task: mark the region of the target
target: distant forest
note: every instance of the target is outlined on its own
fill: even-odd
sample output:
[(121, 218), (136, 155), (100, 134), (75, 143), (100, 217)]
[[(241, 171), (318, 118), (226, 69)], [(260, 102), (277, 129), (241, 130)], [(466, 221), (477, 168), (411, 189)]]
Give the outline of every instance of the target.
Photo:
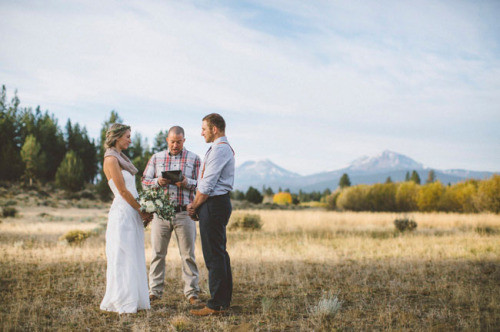
[[(7, 89), (3, 84), (0, 99), (0, 181), (19, 182), (30, 185), (52, 183), (63, 189), (70, 191), (79, 191), (87, 184), (96, 184), (99, 192), (105, 198), (109, 196), (109, 190), (102, 174), (102, 161), (104, 153), (103, 144), (106, 132), (111, 124), (122, 121), (118, 113), (114, 111), (110, 111), (109, 117), (103, 122), (98, 141), (88, 136), (86, 127), (68, 120), (63, 129), (59, 126), (58, 119), (47, 111), (42, 111), (40, 105), (35, 109), (28, 107), (21, 107), (21, 103), (16, 90), (11, 101), (7, 101)], [(166, 149), (165, 132), (161, 131), (155, 137), (152, 148), (139, 132), (132, 137), (132, 143), (128, 150), (124, 151), (142, 173), (151, 155), (158, 151)], [(139, 175), (136, 181), (140, 181)]]

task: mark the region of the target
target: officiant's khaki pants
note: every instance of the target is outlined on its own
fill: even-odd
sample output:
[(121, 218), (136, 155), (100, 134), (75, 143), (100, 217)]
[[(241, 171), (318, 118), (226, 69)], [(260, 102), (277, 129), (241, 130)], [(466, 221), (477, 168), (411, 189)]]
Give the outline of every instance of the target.
[(182, 276), (184, 283), (184, 295), (188, 298), (199, 293), (199, 274), (195, 259), (196, 223), (189, 217), (187, 212), (179, 212), (171, 222), (158, 218), (156, 213), (152, 222), (151, 232), (152, 254), (152, 258), (149, 275), (150, 294), (160, 297), (163, 293), (165, 276), (165, 261), (172, 232), (175, 232), (180, 255), (182, 262)]

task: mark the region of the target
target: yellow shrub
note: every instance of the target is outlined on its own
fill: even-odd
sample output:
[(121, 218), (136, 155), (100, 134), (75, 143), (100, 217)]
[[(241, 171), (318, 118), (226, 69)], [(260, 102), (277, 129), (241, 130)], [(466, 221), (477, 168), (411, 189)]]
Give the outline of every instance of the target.
[(418, 206), (420, 211), (425, 211), (423, 212), (432, 211), (438, 211), (440, 206), (440, 202), (445, 190), (442, 184), (438, 180), (437, 182), (429, 183), (420, 187), (417, 200)]
[(481, 211), (487, 211), (495, 213), (500, 213), (500, 175), (494, 174), (490, 179), (482, 181), (479, 183), (476, 200), (478, 207)]
[(400, 183), (396, 192), (396, 203), (399, 211), (418, 211), (417, 199), (419, 190), (419, 185), (412, 181), (409, 181)]
[(273, 198), (273, 203), (280, 205), (291, 205), (292, 203), (292, 197), (290, 193), (286, 192), (280, 192), (276, 194), (275, 194)]
[(463, 212), (470, 213), (476, 211), (474, 204), (474, 198), (477, 192), (477, 181), (473, 180), (469, 180), (467, 181), (458, 183), (454, 185), (446, 187), (440, 203), (440, 210), (448, 212)]
[(341, 210), (360, 211), (369, 211), (370, 207), (367, 198), (368, 193), (370, 189), (370, 185), (356, 185), (356, 186), (344, 188), (341, 192), (336, 202), (337, 207)]

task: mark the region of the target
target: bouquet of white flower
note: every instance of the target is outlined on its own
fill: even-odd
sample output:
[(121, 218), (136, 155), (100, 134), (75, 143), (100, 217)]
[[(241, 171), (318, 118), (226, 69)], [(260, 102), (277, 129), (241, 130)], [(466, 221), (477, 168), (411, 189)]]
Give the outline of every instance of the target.
[[(139, 203), (143, 212), (155, 213), (162, 219), (169, 221), (171, 221), (175, 215), (175, 207), (174, 203), (170, 199), (168, 193), (166, 193), (162, 187), (151, 187), (139, 193)], [(149, 222), (144, 222), (144, 227), (148, 226)]]

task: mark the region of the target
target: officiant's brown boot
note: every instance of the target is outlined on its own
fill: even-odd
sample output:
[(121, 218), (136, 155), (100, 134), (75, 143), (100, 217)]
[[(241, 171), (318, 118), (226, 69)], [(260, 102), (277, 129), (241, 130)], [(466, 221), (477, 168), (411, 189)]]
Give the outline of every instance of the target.
[(156, 301), (160, 299), (161, 298), (153, 294), (150, 294), (149, 296), (150, 302)]
[(190, 313), (196, 316), (210, 316), (221, 315), (225, 313), (227, 311), (223, 310), (214, 310), (206, 306), (204, 308), (197, 310), (190, 310)]

